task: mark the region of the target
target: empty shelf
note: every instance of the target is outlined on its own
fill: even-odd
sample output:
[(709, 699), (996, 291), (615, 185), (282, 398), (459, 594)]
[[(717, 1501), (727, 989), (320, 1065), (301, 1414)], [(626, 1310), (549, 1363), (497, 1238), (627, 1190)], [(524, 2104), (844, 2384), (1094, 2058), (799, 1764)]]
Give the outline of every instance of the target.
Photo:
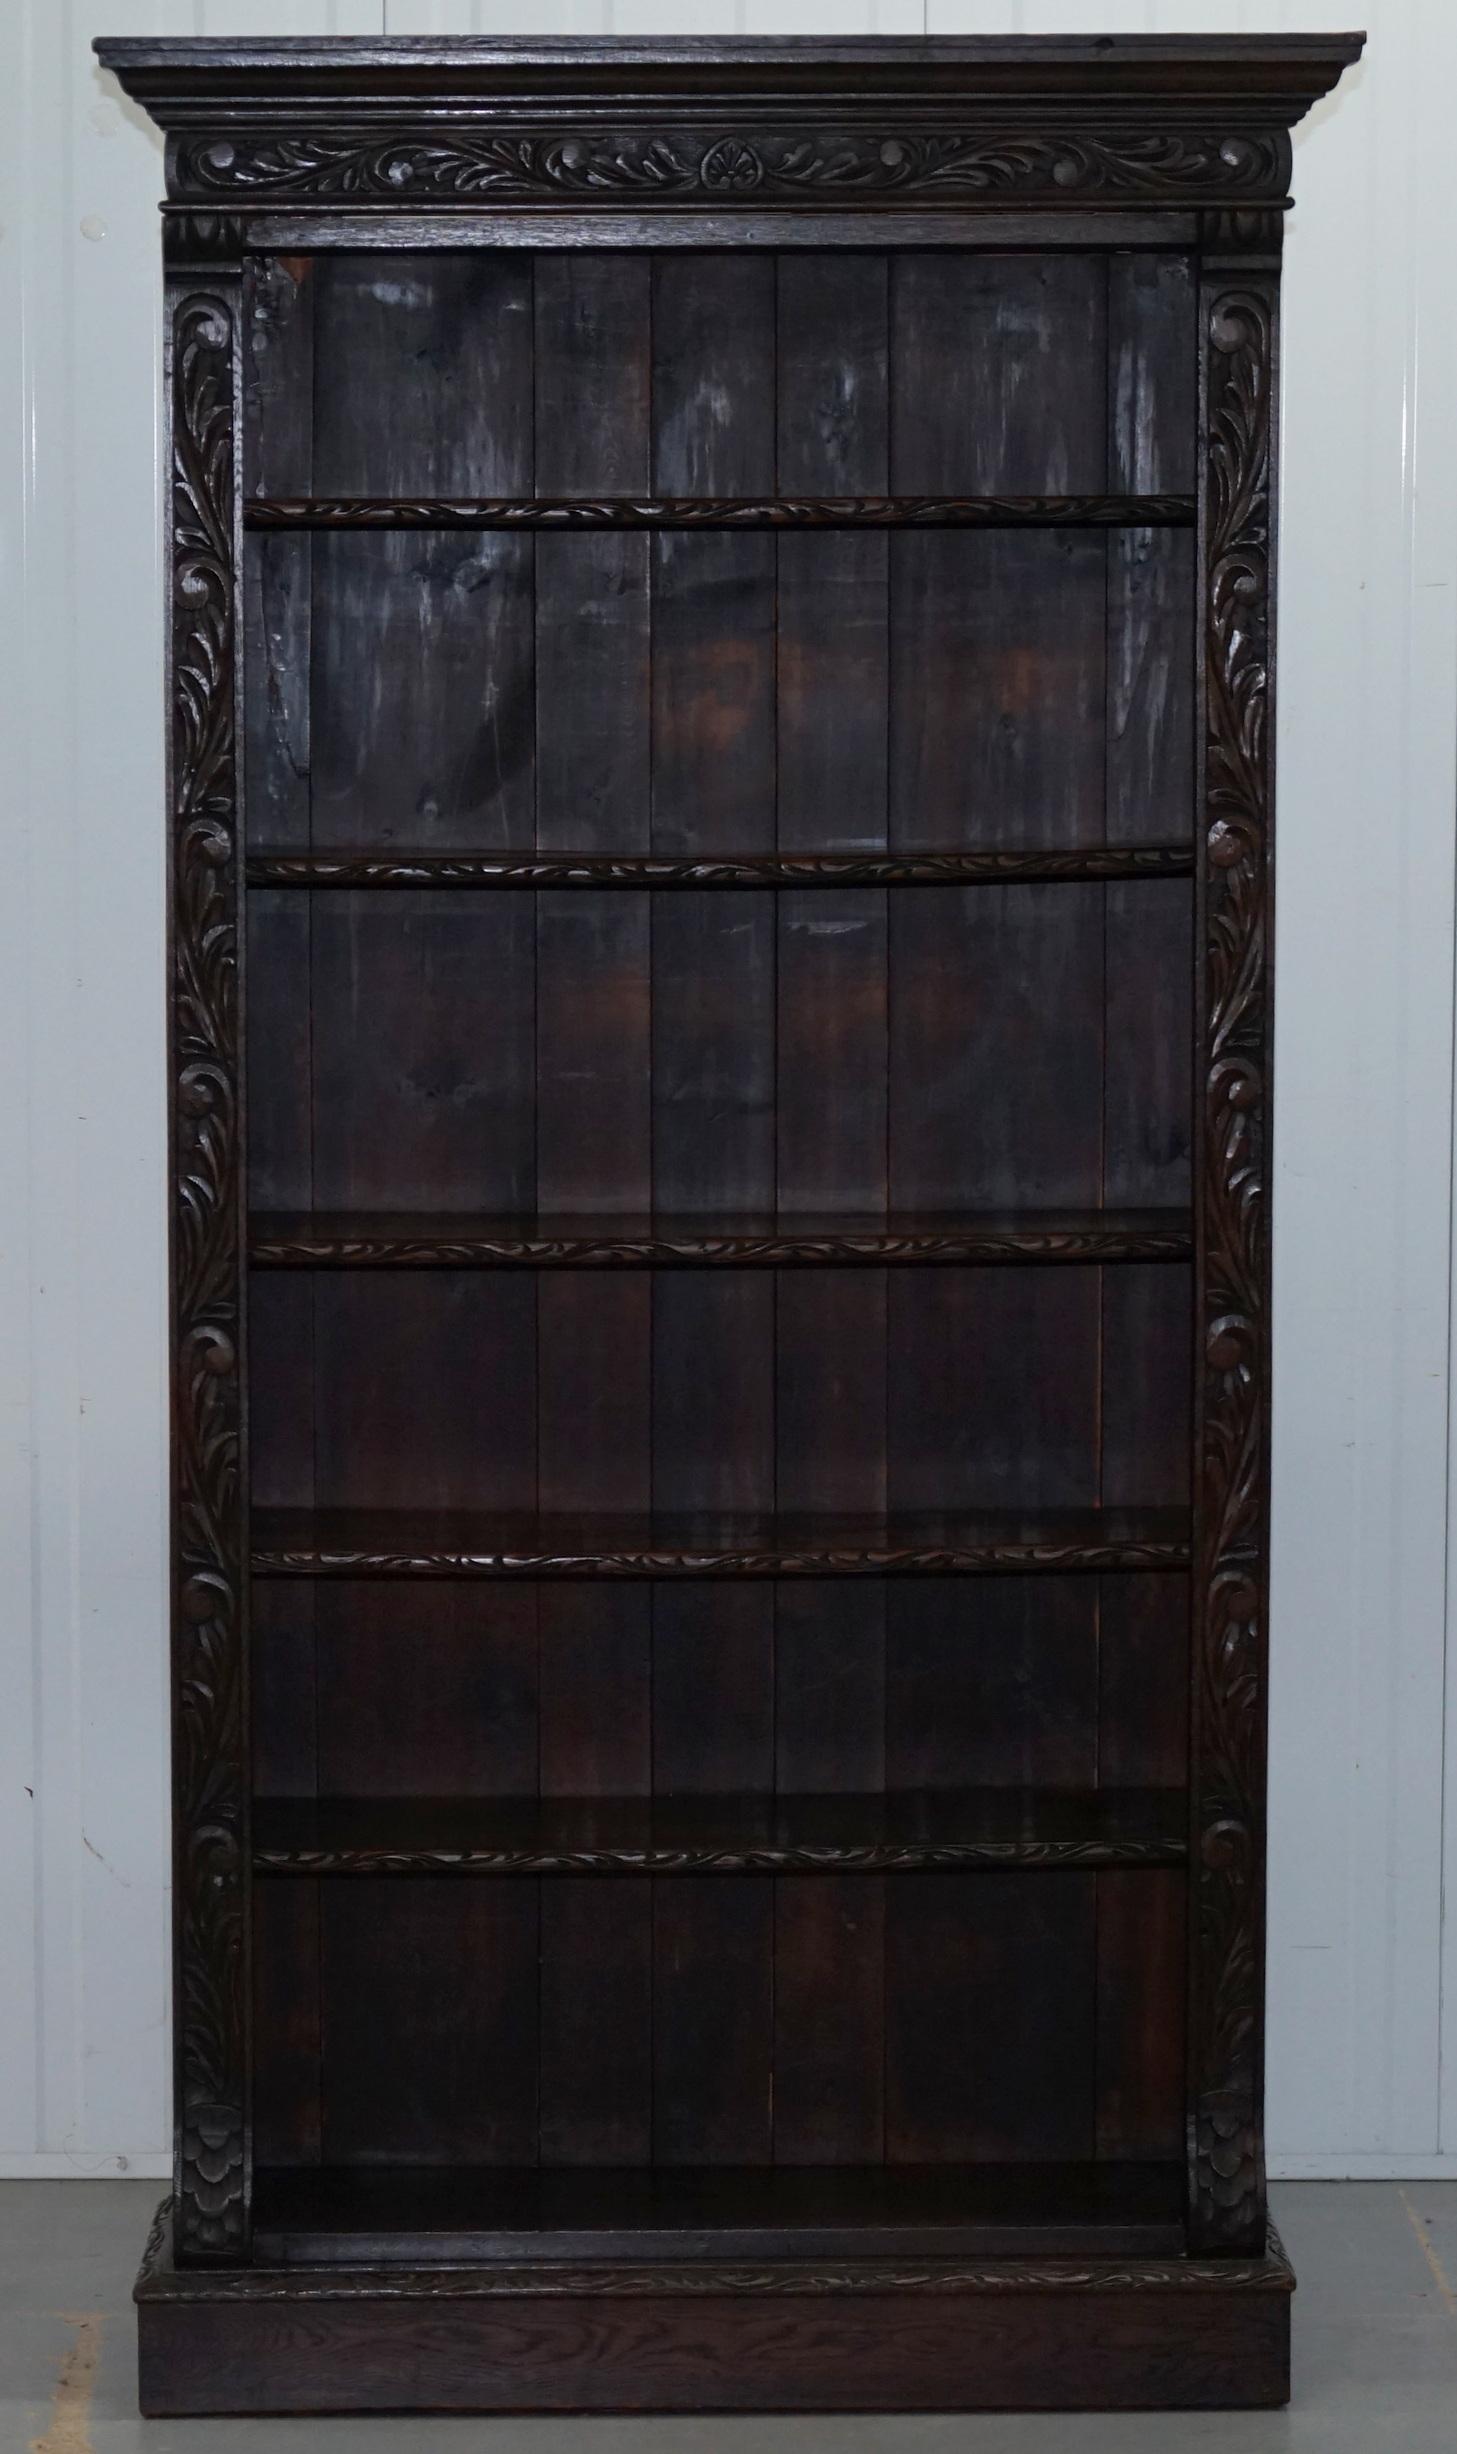
[(262, 2168), (255, 2177), (254, 2256), (274, 2264), (520, 2262), (881, 2257), (941, 2257), (1172, 2253), (1183, 2249), (1183, 2174), (1177, 2163), (1049, 2163), (990, 2165), (567, 2169), (370, 2167)]

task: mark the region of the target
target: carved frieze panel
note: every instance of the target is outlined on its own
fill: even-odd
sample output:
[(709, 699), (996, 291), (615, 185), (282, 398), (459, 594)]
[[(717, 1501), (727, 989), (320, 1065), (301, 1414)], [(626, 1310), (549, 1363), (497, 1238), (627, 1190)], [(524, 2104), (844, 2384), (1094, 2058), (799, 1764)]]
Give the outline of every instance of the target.
[(1015, 129), (1001, 119), (980, 126), (923, 130), (912, 125), (652, 128), (435, 126), (379, 132), (357, 127), (326, 126), (271, 135), (227, 129), (190, 136), (177, 145), (170, 190), (178, 200), (641, 205), (757, 201), (963, 202), (986, 198), (1055, 203), (1091, 200), (1193, 202), (1283, 197), (1288, 180), (1289, 140), (1281, 129), (1213, 125), (1190, 130), (1118, 125)]

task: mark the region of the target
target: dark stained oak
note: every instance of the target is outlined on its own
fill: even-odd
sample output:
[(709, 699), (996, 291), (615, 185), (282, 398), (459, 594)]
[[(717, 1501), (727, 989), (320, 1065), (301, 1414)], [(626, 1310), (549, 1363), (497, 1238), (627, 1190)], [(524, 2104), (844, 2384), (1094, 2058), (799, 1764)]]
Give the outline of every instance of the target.
[(1294, 123), (1360, 52), (1359, 37), (103, 42), (101, 60), (165, 130), (176, 2179), (137, 2286), (147, 2411), (796, 2411), (1273, 2405), (1287, 2396), (1291, 2274), (1267, 2226), (1262, 2145), (1275, 495), (1280, 254)]
[[(142, 2409), (156, 2416), (226, 2409), (265, 2413), (397, 2409), (405, 2376), (416, 2407), (458, 2411), (750, 2410), (763, 2407), (768, 2373), (777, 2407), (811, 2411), (1266, 2406), (1288, 2400), (1291, 2269), (1273, 2231), (1256, 2257), (1200, 2261), (1148, 2252), (813, 2259), (788, 2254), (782, 2225), (768, 2258), (619, 2260), (338, 2263), (300, 2273), (288, 2264), (205, 2271), (177, 2269), (168, 2250), (165, 2204), (138, 2282)], [(1081, 2203), (1068, 2167), (1043, 2168), (1074, 2219)], [(263, 2210), (290, 2208), (263, 2173)], [(320, 2186), (315, 2211), (348, 2219), (348, 2201), (327, 2206)], [(1092, 2204), (1111, 2214), (1107, 2183)]]
[(787, 495), (701, 497), (472, 499), (248, 498), (244, 506), (245, 525), (252, 529), (640, 529), (811, 528), (816, 529), (1121, 527), (1191, 526), (1198, 509), (1194, 495), (1048, 495), (799, 498)]
[(413, 2264), (474, 2259), (505, 2267), (527, 2257), (566, 2262), (675, 2259), (702, 2265), (798, 2257), (828, 2262), (857, 2258), (867, 2224), (875, 2226), (881, 2257), (908, 2260), (1164, 2255), (1180, 2245), (1178, 2165), (1166, 2163), (1079, 2165), (608, 2169), (550, 2174), (500, 2168), (362, 2171), (339, 2167), (262, 2170), (255, 2179), (257, 2219), (264, 2256), (279, 2264), (359, 2264), (390, 2256)]
[(495, 1517), (462, 1513), (431, 1515), (381, 1509), (255, 1510), (252, 1564), (254, 1576), (722, 1579), (917, 1576), (1178, 1569), (1189, 1561), (1187, 1513), (1179, 1508), (954, 1514), (786, 1517), (658, 1511), (643, 1517)]
[(247, 880), (254, 886), (401, 889), (419, 887), (609, 888), (676, 887), (703, 889), (997, 884), (1039, 878), (1133, 879), (1189, 876), (1194, 866), (1193, 848), (1177, 843), (1139, 843), (1134, 845), (862, 853), (691, 854), (590, 852), (495, 855), (468, 851), (419, 851), (405, 854), (365, 850), (302, 853), (280, 849), (262, 850), (247, 860)]
[(1187, 1260), (1192, 1252), (1192, 1222), (1185, 1212), (1146, 1211), (1050, 1213), (961, 1219), (906, 1215), (877, 1218), (835, 1214), (703, 1219), (689, 1216), (484, 1218), (439, 1216), (259, 1213), (250, 1222), (249, 1255), (254, 1268), (458, 1268), (615, 1269), (619, 1268), (958, 1265), (975, 1263)]
[(636, 1799), (460, 1800), (256, 1800), (252, 1861), (256, 1872), (297, 1876), (430, 1874), (512, 1875), (898, 1872), (957, 1867), (1167, 1867), (1182, 1864), (1187, 1849), (1187, 1801), (1181, 1790), (1073, 1793), (988, 1789), (982, 1791)]

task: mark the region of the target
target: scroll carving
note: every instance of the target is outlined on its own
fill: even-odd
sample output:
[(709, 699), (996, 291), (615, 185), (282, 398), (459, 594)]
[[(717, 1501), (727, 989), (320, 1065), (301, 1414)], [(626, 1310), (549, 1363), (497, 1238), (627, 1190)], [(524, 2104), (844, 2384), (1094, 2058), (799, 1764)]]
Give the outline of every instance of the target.
[(974, 1869), (1171, 1867), (1183, 1863), (1184, 1837), (1172, 1832), (1044, 1841), (992, 1839), (848, 1845), (785, 1844), (620, 1848), (518, 1847), (332, 1848), (326, 1845), (258, 1849), (254, 1859), (258, 1872), (280, 1877), (430, 1875), (490, 1878), (495, 1876), (586, 1877), (632, 1873), (657, 1878), (757, 1873), (786, 1875), (823, 1873), (877, 1875)]
[(566, 498), (250, 498), (245, 507), (246, 526), (263, 529), (705, 529), (830, 528), (836, 529), (1128, 527), (1193, 526), (1196, 511), (1192, 496), (1156, 494), (1129, 496), (822, 497)]
[(1134, 879), (1192, 875), (1193, 845), (1173, 844), (988, 848), (978, 851), (816, 855), (778, 854), (721, 856), (415, 852), (259, 852), (248, 861), (249, 882), (274, 886), (397, 889), (430, 885), (485, 889), (690, 887), (696, 890), (760, 887), (948, 884), (1069, 879)]
[(331, 127), (281, 136), (222, 130), (187, 138), (177, 148), (170, 192), (179, 199), (233, 199), (596, 204), (885, 199), (960, 201), (998, 195), (1052, 203), (1092, 199), (1196, 202), (1283, 196), (1289, 171), (1289, 137), (1271, 128), (1178, 130), (1124, 127), (1009, 130), (1001, 126), (924, 133), (905, 128), (603, 130), (589, 125), (579, 129), (395, 128), (386, 139), (360, 127)]
[(716, 1234), (670, 1230), (659, 1221), (639, 1232), (603, 1232), (579, 1235), (491, 1230), (443, 1232), (338, 1232), (303, 1221), (254, 1223), (249, 1248), (254, 1268), (569, 1268), (573, 1269), (943, 1265), (977, 1263), (1077, 1263), (1100, 1259), (1188, 1260), (1193, 1236), (1182, 1221), (1124, 1223), (1116, 1214), (1074, 1226), (1017, 1224), (909, 1229), (838, 1226), (807, 1232), (785, 1226)]
[(176, 1829), (178, 2246), (183, 2257), (234, 2258), (246, 2249), (244, 2108), (246, 1803), (244, 1786), (243, 1543), (238, 1095), (236, 756), (233, 665), (234, 305), (220, 288), (178, 296), (174, 307), (172, 372), (171, 755), (173, 894), (172, 1040), (174, 1199), (174, 1808)]
[(1206, 1026), (1202, 1124), (1201, 1427), (1197, 1453), (1192, 2087), (1193, 2157), (1191, 2222), (1196, 2247), (1243, 2250), (1259, 2242), (1265, 2217), (1259, 2135), (1266, 1600), (1268, 1174), (1267, 1041), (1271, 712), (1269, 641), (1275, 286), (1260, 280), (1206, 284), (1204, 303), (1207, 388), (1205, 857), (1203, 877), (1203, 950)]
[(799, 1547), (792, 1540), (748, 1545), (725, 1540), (723, 1547), (699, 1549), (682, 1544), (641, 1542), (570, 1552), (534, 1547), (479, 1547), (463, 1540), (448, 1546), (388, 1547), (318, 1534), (293, 1542), (265, 1515), (255, 1518), (252, 1573), (267, 1577), (474, 1578), (546, 1580), (816, 1578), (1171, 1570), (1188, 1566), (1190, 1554), (1180, 1523), (1167, 1537), (1142, 1531), (1135, 1521), (1125, 1530), (1086, 1540), (967, 1534), (965, 1539), (888, 1540), (867, 1531), (863, 1541)]

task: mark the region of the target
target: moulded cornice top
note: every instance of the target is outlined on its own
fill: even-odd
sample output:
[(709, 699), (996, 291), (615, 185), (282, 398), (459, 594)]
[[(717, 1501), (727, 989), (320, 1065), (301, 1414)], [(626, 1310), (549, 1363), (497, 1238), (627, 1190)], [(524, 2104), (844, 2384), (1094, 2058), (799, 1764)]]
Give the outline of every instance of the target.
[(530, 39), (272, 41), (100, 39), (97, 56), (168, 133), (167, 190), (173, 204), (246, 216), (277, 206), (429, 210), (557, 204), (591, 207), (887, 205), (1279, 208), (1289, 187), (1289, 128), (1361, 53), (1362, 35), (909, 39)]
[(368, 107), (569, 101), (573, 97), (653, 100), (789, 96), (904, 98), (939, 104), (1091, 101), (1106, 107), (1125, 100), (1259, 105), (1288, 124), (1330, 89), (1365, 46), (1363, 33), (1321, 34), (823, 39), (811, 37), (552, 38), (98, 39), (94, 47), (103, 65), (167, 127), (188, 125), (219, 104), (295, 105), (309, 100)]

